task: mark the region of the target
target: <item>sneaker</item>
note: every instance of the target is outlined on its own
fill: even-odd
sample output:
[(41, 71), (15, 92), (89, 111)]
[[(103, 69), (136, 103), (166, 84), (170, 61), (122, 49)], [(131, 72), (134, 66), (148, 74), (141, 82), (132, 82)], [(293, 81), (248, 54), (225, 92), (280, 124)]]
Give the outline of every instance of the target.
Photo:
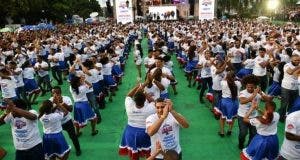
[(242, 144), (238, 144), (238, 147), (241, 151), (244, 147), (244, 145)]
[(227, 131), (227, 136), (231, 136), (232, 132), (233, 131)]
[(218, 134), (222, 139), (225, 135), (226, 134), (219, 132), (218, 132)]
[(81, 150), (76, 150), (76, 156), (80, 156), (81, 154)]
[(200, 98), (200, 102), (201, 104), (205, 103), (203, 99), (204, 98)]

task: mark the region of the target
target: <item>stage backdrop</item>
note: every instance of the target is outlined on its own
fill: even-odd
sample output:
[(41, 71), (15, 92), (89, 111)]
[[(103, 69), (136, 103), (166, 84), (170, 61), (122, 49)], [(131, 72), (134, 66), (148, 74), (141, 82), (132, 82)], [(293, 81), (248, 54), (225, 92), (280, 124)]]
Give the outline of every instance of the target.
[(177, 7), (175, 6), (149, 6), (149, 13), (152, 18), (152, 20), (177, 20), (177, 15), (176, 11)]
[(202, 20), (206, 19), (207, 20), (213, 19), (215, 17), (214, 13), (215, 15), (215, 0), (199, 0), (199, 19)]
[[(116, 11), (117, 21), (118, 23), (122, 22), (120, 23), (124, 24), (133, 22), (134, 17), (133, 17), (132, 0), (118, 0), (114, 1), (116, 2)], [(125, 3), (128, 2), (130, 3)]]

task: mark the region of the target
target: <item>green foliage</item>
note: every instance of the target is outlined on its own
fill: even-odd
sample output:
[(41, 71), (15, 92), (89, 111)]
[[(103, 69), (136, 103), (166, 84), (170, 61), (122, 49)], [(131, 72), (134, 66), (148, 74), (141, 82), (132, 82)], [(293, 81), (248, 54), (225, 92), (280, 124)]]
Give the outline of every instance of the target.
[(21, 19), (25, 18), (26, 24), (33, 24), (37, 23), (42, 19), (46, 18), (55, 22), (63, 22), (66, 20), (65, 16), (70, 17), (75, 14), (80, 16), (84, 18), (88, 18), (91, 12), (99, 12), (100, 16), (104, 14), (97, 0), (0, 0), (0, 26), (3, 26), (7, 23), (5, 18), (9, 17), (13, 19), (15, 23), (21, 23)]

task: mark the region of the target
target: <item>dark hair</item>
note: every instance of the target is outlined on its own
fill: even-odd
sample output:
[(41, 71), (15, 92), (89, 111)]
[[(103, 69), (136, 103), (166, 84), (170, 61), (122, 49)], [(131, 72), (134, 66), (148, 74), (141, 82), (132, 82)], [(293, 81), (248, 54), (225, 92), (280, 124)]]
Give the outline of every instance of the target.
[(17, 63), (14, 61), (10, 61), (9, 64), (15, 66), (17, 66)]
[(22, 110), (27, 110), (28, 107), (26, 102), (24, 100), (20, 99), (16, 99), (14, 100), (13, 101), (13, 102), (17, 108), (24, 109)]
[(22, 69), (24, 69), (31, 66), (30, 61), (28, 60), (24, 62), (22, 66)]
[(94, 68), (94, 64), (91, 60), (87, 59), (84, 63), (83, 61), (83, 65), (87, 68), (89, 69), (93, 69)]
[(190, 46), (188, 51), (188, 55), (189, 61), (192, 61), (195, 56), (195, 52), (197, 48), (196, 46)]
[(80, 82), (80, 77), (74, 76), (71, 80), (71, 82), (70, 83), (73, 90), (73, 92), (74, 90), (76, 94), (79, 94), (79, 86), (81, 85)]
[(55, 86), (51, 88), (54, 90), (56, 90), (60, 92), (58, 93), (62, 93), (61, 88), (60, 86)]
[(262, 47), (260, 47), (259, 50), (260, 51), (266, 52), (266, 49)]
[(107, 64), (109, 62), (109, 58), (108, 57), (104, 57), (100, 59), (100, 63), (103, 65)]
[(276, 107), (276, 106), (275, 102), (271, 101), (266, 101), (265, 105), (265, 109), (267, 113), (267, 115), (265, 117), (263, 116), (258, 117), (258, 119), (261, 123), (266, 125), (270, 124), (273, 120), (274, 117), (273, 112), (275, 111)]
[(179, 160), (179, 154), (174, 150), (167, 150), (165, 153), (165, 155), (164, 160)]
[(256, 76), (252, 74), (250, 75), (245, 76), (242, 80), (242, 83), (245, 87), (247, 84), (251, 84), (258, 85), (259, 83), (259, 78)]
[(37, 118), (41, 118), (44, 114), (50, 114), (52, 112), (53, 104), (50, 100), (46, 100), (44, 101), (43, 101), (39, 109), (39, 117)]
[(156, 103), (164, 102), (164, 99), (160, 97), (161, 98), (156, 99), (155, 102)]
[(163, 57), (164, 61), (167, 62), (171, 60), (171, 56), (169, 55), (167, 55)]
[(250, 51), (250, 56), (251, 58), (255, 58), (256, 56), (256, 51)]
[(293, 52), (292, 48), (289, 47), (285, 49), (286, 53), (289, 57), (291, 57)]
[(138, 108), (142, 108), (143, 107), (146, 100), (146, 97), (144, 93), (142, 92), (144, 91), (138, 91), (134, 96), (134, 100), (136, 104), (137, 109)]
[(238, 94), (237, 91), (238, 93), (237, 89), (237, 85), (235, 83), (235, 76), (234, 72), (230, 71), (231, 72), (228, 72), (226, 77), (227, 83), (231, 93), (232, 99), (236, 99)]

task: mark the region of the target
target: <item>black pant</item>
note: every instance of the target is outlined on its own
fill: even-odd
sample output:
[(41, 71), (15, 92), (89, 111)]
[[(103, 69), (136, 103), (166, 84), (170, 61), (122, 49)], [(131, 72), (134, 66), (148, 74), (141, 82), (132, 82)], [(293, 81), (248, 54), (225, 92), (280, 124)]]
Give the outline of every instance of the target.
[(59, 83), (57, 84), (62, 84), (63, 83), (62, 76), (62, 72), (59, 68), (58, 66), (53, 66), (55, 67), (51, 67), (52, 73), (53, 78)]
[(249, 145), (252, 139), (256, 134), (257, 133), (256, 131), (256, 127), (244, 122), (243, 119), (243, 117), (238, 116), (239, 133), (239, 145), (245, 146), (244, 145), (245, 139), (248, 133), (249, 130), (249, 138), (247, 146), (248, 145)]
[(39, 86), (43, 92), (45, 92), (49, 90), (51, 91), (52, 88), (50, 80), (50, 76), (48, 75), (47, 75), (43, 77), (37, 76), (38, 87)]
[(80, 146), (78, 138), (75, 132), (75, 130), (72, 120), (69, 120), (69, 121), (62, 125), (63, 130), (65, 130), (68, 134), (70, 138), (71, 139), (74, 146), (76, 150), (76, 151), (80, 151)]
[(202, 99), (205, 91), (208, 87), (210, 91), (211, 89), (212, 91), (212, 77), (208, 77), (206, 78), (201, 78), (202, 80), (202, 87), (200, 93), (200, 99)]
[(298, 95), (298, 90), (292, 90), (286, 89), (282, 87), (281, 90), (281, 99), (282, 97), (280, 109), (278, 111), (280, 115), (281, 120), (284, 120), (284, 118), (286, 114), (287, 110), (288, 112), (292, 106)]
[(26, 150), (16, 150), (16, 155), (15, 160), (43, 160), (45, 159), (44, 156), (43, 148), (42, 143), (39, 143), (39, 144), (30, 149)]

